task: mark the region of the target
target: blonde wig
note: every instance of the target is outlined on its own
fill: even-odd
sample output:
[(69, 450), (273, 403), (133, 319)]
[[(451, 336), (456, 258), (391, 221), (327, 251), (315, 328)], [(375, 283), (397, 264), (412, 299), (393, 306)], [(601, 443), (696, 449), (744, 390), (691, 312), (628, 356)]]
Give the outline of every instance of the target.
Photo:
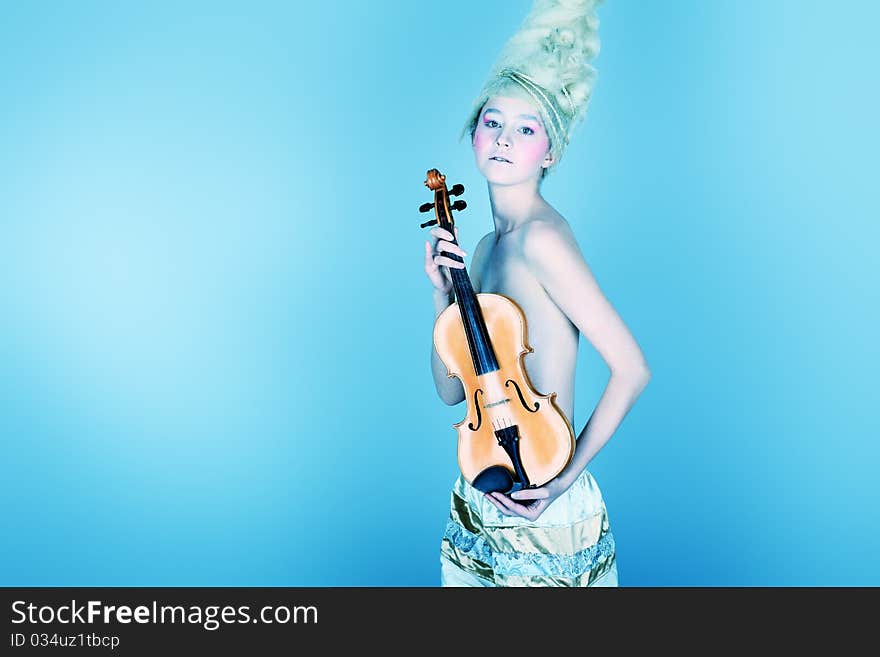
[(602, 0), (535, 0), (531, 10), (518, 30), (504, 46), (474, 104), (462, 134), (472, 134), (482, 109), (488, 99), (495, 96), (514, 96), (528, 101), (538, 109), (550, 139), (552, 157), (557, 164), (569, 142), (572, 129), (584, 118), (597, 77), (596, 69), (589, 62), (599, 54), (598, 21), (595, 10)]

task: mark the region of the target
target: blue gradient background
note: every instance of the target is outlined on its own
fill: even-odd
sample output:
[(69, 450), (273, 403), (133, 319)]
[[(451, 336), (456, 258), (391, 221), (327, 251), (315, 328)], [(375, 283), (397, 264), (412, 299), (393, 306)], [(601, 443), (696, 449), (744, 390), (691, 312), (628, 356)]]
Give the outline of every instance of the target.
[[(454, 424), (464, 413), (437, 400), (430, 374), (431, 294), (422, 270), (424, 173), (435, 166), (466, 186), (469, 209), (458, 218), (466, 250), (492, 227), (486, 191), (458, 130), (493, 58), (529, 8), (529, 2), (445, 3), (437, 11), (404, 0), (378, 3), (222, 3), (4, 2), (0, 11), (0, 433), (3, 443), (1, 585), (160, 585), (431, 586), (438, 583), (437, 553), (456, 467)], [(600, 9), (602, 46), (594, 104), (544, 194), (569, 219), (599, 283), (640, 342), (654, 379), (591, 468), (606, 496), (624, 585), (880, 585), (877, 392), (878, 90), (875, 2), (691, 1), (656, 3), (609, 1)], [(602, 393), (609, 371), (589, 343), (582, 343), (575, 422), (578, 432)]]

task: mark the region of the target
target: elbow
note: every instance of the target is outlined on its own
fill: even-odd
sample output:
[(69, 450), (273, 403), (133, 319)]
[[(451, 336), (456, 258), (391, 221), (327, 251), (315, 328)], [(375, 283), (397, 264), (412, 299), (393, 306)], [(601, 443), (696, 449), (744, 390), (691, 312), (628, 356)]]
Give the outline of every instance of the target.
[(455, 390), (450, 390), (444, 387), (436, 386), (437, 394), (446, 406), (453, 406), (463, 401), (464, 397), (463, 389)]
[(637, 366), (631, 367), (615, 372), (620, 378), (627, 381), (640, 393), (648, 384), (652, 376), (651, 372), (646, 363), (642, 363)]
[(652, 375), (650, 370), (646, 365), (641, 374), (640, 383), (640, 390), (644, 390), (647, 385), (651, 379)]
[(646, 363), (645, 365), (644, 363), (635, 376), (635, 380), (640, 394), (646, 387), (651, 379), (652, 374)]
[(458, 404), (464, 401), (464, 396), (455, 396), (445, 395), (441, 393), (440, 396), (443, 402), (448, 406), (453, 406)]

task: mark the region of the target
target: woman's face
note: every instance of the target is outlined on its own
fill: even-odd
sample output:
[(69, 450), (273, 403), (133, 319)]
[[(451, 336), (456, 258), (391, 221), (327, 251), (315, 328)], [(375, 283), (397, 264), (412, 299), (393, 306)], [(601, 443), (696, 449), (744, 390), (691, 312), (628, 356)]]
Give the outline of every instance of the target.
[(552, 164), (552, 157), (549, 152), (550, 142), (538, 112), (530, 103), (517, 98), (497, 95), (487, 101), (478, 117), (472, 144), (477, 167), (490, 183), (513, 185), (541, 176), (543, 169)]

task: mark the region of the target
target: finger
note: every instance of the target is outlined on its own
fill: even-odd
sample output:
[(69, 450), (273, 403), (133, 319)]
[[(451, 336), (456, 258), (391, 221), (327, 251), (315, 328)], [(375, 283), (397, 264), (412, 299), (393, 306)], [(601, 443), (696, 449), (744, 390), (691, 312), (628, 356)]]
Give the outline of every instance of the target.
[(490, 501), (496, 508), (505, 515), (514, 515), (504, 507), (490, 494), (484, 494), (484, 497)]
[(505, 507), (506, 510), (511, 514), (528, 518), (530, 512), (528, 508), (511, 500), (506, 496), (500, 493), (492, 493), (493, 498)]
[(433, 260), (434, 264), (445, 266), (449, 268), (464, 269), (465, 265), (463, 263), (456, 261), (444, 256), (435, 256)]
[(444, 251), (457, 254), (462, 257), (466, 257), (467, 253), (457, 245), (443, 240), (437, 242), (436, 251), (439, 253)]
[(502, 494), (501, 499), (506, 500), (507, 508), (513, 513), (532, 521), (536, 520), (543, 512), (547, 506), (547, 502), (545, 499), (535, 500), (529, 500), (527, 505), (521, 504), (511, 501)]
[(427, 241), (425, 243), (425, 255), (426, 265), (430, 262), (433, 266), (433, 260), (437, 253), (435, 253), (434, 246)]
[[(534, 515), (529, 507), (518, 504), (502, 493), (492, 493), (495, 501), (502, 505), (503, 511), (506, 515), (513, 516), (517, 516), (531, 520), (533, 515)], [(533, 517), (537, 518), (537, 514)]]
[(448, 230), (438, 227), (434, 227), (436, 228), (431, 229), (430, 234), (439, 239), (450, 241), (455, 240), (455, 237)]
[(544, 488), (537, 488), (535, 489), (525, 489), (513, 492), (510, 496), (512, 499), (519, 500), (534, 500), (545, 499), (549, 497), (549, 492)]

